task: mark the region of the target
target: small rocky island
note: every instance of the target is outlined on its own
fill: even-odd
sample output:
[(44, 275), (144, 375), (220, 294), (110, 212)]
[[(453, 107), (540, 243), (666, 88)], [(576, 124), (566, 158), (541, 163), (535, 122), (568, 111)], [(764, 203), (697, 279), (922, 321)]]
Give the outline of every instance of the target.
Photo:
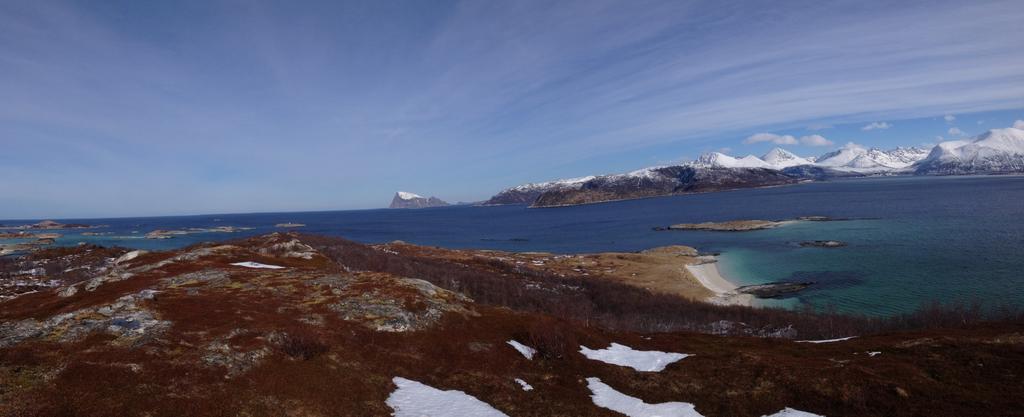
[(390, 205), (389, 208), (394, 209), (409, 209), (435, 207), (442, 207), (447, 206), (450, 204), (435, 197), (424, 197), (410, 192), (398, 191), (394, 196)]
[(0, 229), (29, 230), (49, 230), (72, 229), (85, 229), (97, 227), (85, 224), (79, 224), (73, 223), (69, 224), (65, 224), (52, 220), (46, 220), (33, 224), (22, 225), (16, 226), (2, 226)]
[(806, 241), (798, 243), (802, 247), (812, 247), (831, 248), (835, 248), (847, 246), (847, 243), (839, 241), (833, 240), (816, 240), (812, 241)]
[(761, 230), (775, 228), (793, 222), (790, 221), (752, 220), (733, 220), (735, 221), (692, 223), (686, 223), (670, 225), (666, 228), (659, 228), (656, 230), (690, 230), (713, 231), (726, 231), (731, 232)]
[(823, 216), (803, 216), (790, 220), (734, 220), (718, 222), (687, 223), (675, 224), (665, 227), (656, 227), (653, 229), (659, 231), (670, 230), (689, 230), (712, 231), (738, 232), (771, 229), (799, 222), (809, 221), (814, 222), (834, 221), (841, 220)]

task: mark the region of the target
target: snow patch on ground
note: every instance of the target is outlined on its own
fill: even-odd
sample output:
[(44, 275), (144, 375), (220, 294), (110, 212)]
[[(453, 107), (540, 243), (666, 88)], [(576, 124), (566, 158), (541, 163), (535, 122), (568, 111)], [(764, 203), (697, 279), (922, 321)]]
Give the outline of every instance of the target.
[(418, 382), (399, 377), (394, 377), (393, 382), (398, 388), (390, 394), (385, 403), (394, 410), (393, 417), (462, 417), (469, 416), (492, 417), (508, 417), (508, 416), (489, 405), (461, 391), (455, 390), (443, 391)]
[(825, 417), (820, 415), (819, 415), (798, 410), (787, 407), (786, 408), (776, 413), (764, 417)]
[(529, 360), (531, 360), (537, 352), (536, 350), (530, 347), (520, 343), (514, 340), (509, 340), (507, 343), (510, 345), (525, 357)]
[(249, 268), (264, 269), (282, 269), (285, 267), (280, 266), (264, 264), (255, 262), (248, 261), (246, 262), (242, 262), (232, 263), (231, 265)]
[(592, 393), (591, 397), (595, 405), (618, 412), (630, 417), (704, 417), (695, 410), (694, 404), (681, 402), (671, 402), (655, 404), (649, 404), (638, 398), (632, 397), (619, 392), (604, 383), (598, 378), (587, 378), (588, 386)]
[(873, 357), (882, 353), (883, 352), (877, 351), (869, 351), (867, 353), (869, 357)]
[(630, 367), (638, 371), (647, 372), (657, 372), (661, 371), (668, 365), (692, 355), (687, 354), (656, 351), (639, 351), (617, 343), (612, 343), (609, 348), (593, 350), (581, 345), (580, 352), (589, 359), (626, 367)]
[(517, 382), (521, 387), (523, 391), (532, 391), (533, 387), (525, 381), (519, 378), (515, 378), (515, 382)]
[(851, 337), (838, 338), (834, 339), (818, 340), (808, 340), (796, 341), (796, 343), (812, 343), (816, 344), (823, 343), (830, 343), (844, 341), (852, 339), (857, 336), (849, 336)]

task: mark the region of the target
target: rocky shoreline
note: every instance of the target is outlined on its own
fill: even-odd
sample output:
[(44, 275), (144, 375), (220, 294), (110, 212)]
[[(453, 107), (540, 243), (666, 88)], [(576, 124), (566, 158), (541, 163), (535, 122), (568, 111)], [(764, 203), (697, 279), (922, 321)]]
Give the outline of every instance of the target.
[(774, 282), (772, 283), (742, 286), (737, 288), (736, 292), (743, 294), (749, 294), (762, 299), (782, 298), (803, 290), (815, 284), (814, 282)]

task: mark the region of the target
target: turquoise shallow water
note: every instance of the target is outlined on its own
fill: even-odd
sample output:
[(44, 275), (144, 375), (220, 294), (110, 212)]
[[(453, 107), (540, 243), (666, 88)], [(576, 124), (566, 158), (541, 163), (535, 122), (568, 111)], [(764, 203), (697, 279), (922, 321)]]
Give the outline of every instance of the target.
[[(742, 285), (776, 281), (814, 281), (818, 283), (795, 298), (765, 302), (770, 305), (832, 307), (840, 311), (880, 315), (911, 311), (923, 303), (980, 300), (989, 305), (1004, 303), (1024, 306), (1024, 177), (917, 177), (879, 178), (803, 184), (796, 186), (658, 198), (554, 209), (530, 209), (519, 206), (487, 207), (456, 207), (416, 210), (370, 210), (300, 213), (228, 214), (200, 216), (112, 219), (57, 219), (63, 221), (106, 225), (103, 236), (85, 236), (70, 230), (57, 243), (71, 246), (82, 241), (147, 249), (170, 249), (202, 241), (217, 240), (271, 232), (275, 223), (296, 222), (308, 224), (301, 231), (339, 236), (363, 242), (383, 242), (399, 239), (414, 243), (449, 247), (570, 253), (608, 251), (634, 251), (671, 244), (691, 245), (705, 252), (720, 252), (722, 274)], [(810, 214), (853, 219), (846, 221), (800, 223), (775, 229), (740, 233), (685, 231), (652, 231), (652, 227), (676, 223), (746, 219), (787, 219)], [(146, 240), (139, 237), (153, 229), (229, 226), (253, 227), (239, 234), (200, 233), (163, 240)], [(847, 247), (832, 249), (798, 247), (798, 241), (829, 239), (847, 242)], [(0, 221), (4, 224), (18, 224), (30, 221)]]

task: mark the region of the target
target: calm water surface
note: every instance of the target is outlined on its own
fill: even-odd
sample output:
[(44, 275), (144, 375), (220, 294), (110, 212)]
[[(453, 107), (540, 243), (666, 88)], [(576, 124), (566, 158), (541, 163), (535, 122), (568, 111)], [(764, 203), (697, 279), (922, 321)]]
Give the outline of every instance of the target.
[[(978, 177), (910, 177), (849, 180), (775, 188), (668, 197), (553, 209), (530, 209), (520, 206), (482, 207), (455, 207), (415, 210), (370, 210), (302, 213), (232, 214), (201, 216), (77, 220), (64, 218), (59, 221), (109, 225), (96, 231), (110, 234), (102, 236), (83, 236), (71, 230), (57, 243), (71, 245), (81, 241), (146, 249), (170, 249), (198, 242), (272, 232), (276, 223), (295, 222), (307, 224), (301, 231), (339, 236), (363, 242), (407, 241), (412, 243), (450, 247), (569, 253), (604, 251), (634, 251), (671, 244), (690, 245), (707, 252), (721, 252), (723, 275), (740, 284), (795, 280), (819, 283), (796, 297), (767, 304), (790, 306), (809, 304), (818, 307), (832, 306), (841, 311), (881, 315), (909, 311), (928, 301), (980, 300), (993, 305), (1001, 303), (1024, 304), (1024, 176)], [(651, 227), (675, 223), (748, 219), (783, 219), (809, 215), (855, 219), (847, 221), (807, 222), (770, 230), (738, 233), (685, 231), (653, 231)], [(236, 234), (203, 233), (162, 240), (144, 240), (140, 236), (154, 229), (204, 228), (229, 225), (255, 228)], [(847, 247), (835, 249), (799, 248), (798, 241), (829, 239), (847, 242)], [(0, 221), (6, 225), (26, 222)]]

